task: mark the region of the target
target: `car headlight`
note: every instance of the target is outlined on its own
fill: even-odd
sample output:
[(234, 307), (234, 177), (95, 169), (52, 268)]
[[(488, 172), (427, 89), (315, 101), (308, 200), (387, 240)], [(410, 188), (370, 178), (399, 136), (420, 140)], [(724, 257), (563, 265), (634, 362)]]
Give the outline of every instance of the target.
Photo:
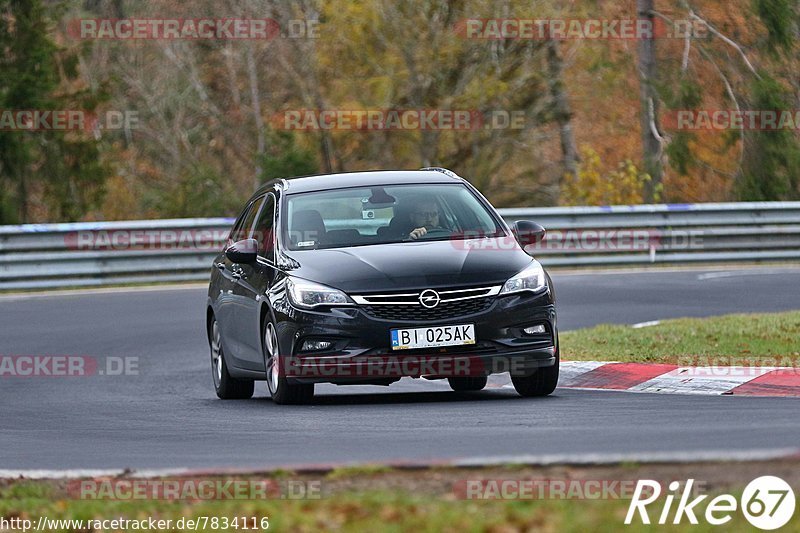
[(545, 273), (540, 263), (534, 260), (533, 262), (515, 276), (506, 281), (499, 294), (504, 294), (525, 291), (540, 292), (546, 289), (546, 282)]
[(343, 305), (352, 305), (353, 303), (345, 293), (337, 289), (329, 287), (317, 283), (290, 277), (287, 281), (287, 292), (293, 305), (298, 307), (310, 309), (320, 306), (330, 305), (334, 306)]

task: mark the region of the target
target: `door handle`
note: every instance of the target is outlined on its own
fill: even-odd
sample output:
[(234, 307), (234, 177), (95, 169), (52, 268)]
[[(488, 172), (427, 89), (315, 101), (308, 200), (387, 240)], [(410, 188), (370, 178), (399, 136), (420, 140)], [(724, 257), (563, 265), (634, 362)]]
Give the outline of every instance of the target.
[(214, 263), (214, 266), (218, 268), (220, 270), (224, 270), (225, 268), (225, 264), (221, 262), (217, 262), (219, 263)]

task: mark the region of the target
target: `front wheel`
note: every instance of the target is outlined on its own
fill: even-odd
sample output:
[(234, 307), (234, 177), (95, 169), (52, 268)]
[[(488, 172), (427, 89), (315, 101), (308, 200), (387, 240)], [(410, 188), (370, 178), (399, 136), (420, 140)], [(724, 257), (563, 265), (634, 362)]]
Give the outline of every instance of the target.
[(290, 383), (285, 376), (285, 372), (281, 372), (281, 365), (282, 359), (280, 355), (278, 339), (276, 330), (272, 322), (268, 321), (264, 329), (264, 344), (267, 385), (274, 403), (279, 404), (301, 404), (310, 402), (314, 394), (314, 384), (300, 384)]
[(553, 393), (557, 386), (559, 376), (560, 358), (559, 352), (557, 350), (555, 364), (549, 367), (540, 367), (531, 376), (513, 376), (511, 377), (514, 388), (522, 397), (538, 397), (547, 396)]
[(254, 392), (254, 380), (242, 380), (231, 377), (227, 367), (221, 341), (221, 333), (217, 320), (213, 317), (210, 329), (210, 341), (212, 372), (212, 376), (216, 394), (221, 399), (248, 399), (252, 397)]

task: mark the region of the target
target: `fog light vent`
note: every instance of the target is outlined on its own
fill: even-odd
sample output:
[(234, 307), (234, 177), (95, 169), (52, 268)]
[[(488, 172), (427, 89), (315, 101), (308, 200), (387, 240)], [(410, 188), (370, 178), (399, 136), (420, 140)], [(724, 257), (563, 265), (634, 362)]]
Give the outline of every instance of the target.
[(317, 351), (329, 349), (332, 345), (332, 342), (328, 341), (314, 340), (304, 340), (301, 350), (304, 351)]
[(546, 327), (542, 323), (537, 325), (528, 327), (523, 330), (525, 334), (529, 335), (533, 335), (542, 334), (546, 333)]

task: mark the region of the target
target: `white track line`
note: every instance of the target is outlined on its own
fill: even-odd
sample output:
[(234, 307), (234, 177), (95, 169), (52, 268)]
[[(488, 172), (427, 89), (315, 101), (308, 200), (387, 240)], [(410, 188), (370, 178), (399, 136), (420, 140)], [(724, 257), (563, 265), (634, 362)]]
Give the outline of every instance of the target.
[[(478, 456), (449, 460), (388, 461), (387, 464), (395, 468), (423, 468), (432, 466), (471, 467), (507, 465), (511, 464), (539, 466), (558, 465), (611, 465), (623, 463), (689, 463), (727, 461), (761, 461), (781, 459), (800, 459), (800, 448), (779, 448), (775, 449), (732, 450), (692, 450), (661, 452), (607, 453), (589, 454), (535, 454)], [(377, 464), (373, 462), (346, 462), (321, 465), (292, 465), (243, 468), (213, 468), (195, 469), (183, 468), (131, 470), (127, 469), (17, 470), (0, 470), (0, 479), (68, 479), (125, 476), (132, 478), (187, 477), (206, 476), (243, 476), (259, 474), (267, 475), (271, 472), (289, 470), (300, 473), (306, 470), (317, 472), (330, 470), (343, 466), (353, 467)]]
[(800, 449), (785, 448), (781, 449), (753, 450), (695, 450), (660, 452), (644, 452), (601, 454), (568, 454), (491, 456), (467, 458), (453, 461), (451, 465), (468, 467), (517, 464), (544, 465), (571, 464), (611, 464), (636, 462), (641, 463), (677, 462), (685, 463), (715, 461), (750, 461), (780, 459), (794, 457), (800, 454)]
[(122, 469), (71, 469), (63, 470), (51, 469), (29, 470), (4, 470), (0, 469), (0, 479), (11, 479), (23, 477), (29, 479), (62, 479), (95, 478), (117, 477), (124, 476), (136, 478), (153, 478), (173, 476), (181, 476), (189, 474), (192, 470), (185, 468), (172, 468), (170, 469), (144, 469), (140, 470)]
[(732, 270), (728, 267), (725, 271), (709, 272), (697, 275), (697, 280), (701, 281), (726, 278), (735, 277), (766, 275), (776, 275), (790, 273), (795, 273), (798, 271), (793, 268), (777, 268), (755, 269), (750, 269)]
[(0, 294), (0, 301), (7, 300), (14, 300), (60, 296), (76, 296), (102, 294), (108, 294), (132, 292), (147, 292), (168, 291), (187, 290), (208, 289), (208, 282), (188, 282), (186, 283), (155, 285), (149, 285), (126, 287), (115, 287), (61, 290), (26, 292), (17, 292)]
[(633, 329), (639, 329), (656, 326), (662, 323), (661, 322), (660, 320), (655, 320), (653, 321), (643, 322), (635, 324), (634, 324), (630, 327)]

